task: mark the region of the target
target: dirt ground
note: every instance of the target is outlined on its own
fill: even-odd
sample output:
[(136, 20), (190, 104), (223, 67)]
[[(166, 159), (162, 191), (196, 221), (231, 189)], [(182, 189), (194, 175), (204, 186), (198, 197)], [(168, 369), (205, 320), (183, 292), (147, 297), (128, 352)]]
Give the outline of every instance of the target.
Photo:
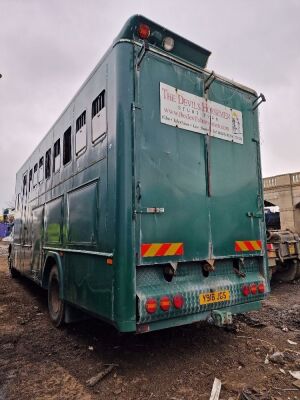
[[(120, 335), (113, 328), (94, 319), (70, 325), (60, 330), (54, 328), (48, 319), (46, 293), (26, 279), (11, 279), (7, 271), (6, 256), (7, 243), (0, 245), (0, 400), (67, 399), (89, 400), (100, 399), (116, 399), (120, 400), (137, 399), (165, 399), (174, 400), (209, 399), (215, 376), (222, 381), (220, 400), (236, 400), (245, 388), (248, 395), (242, 399), (300, 399), (300, 391), (294, 385), (295, 379), (288, 372), (300, 370), (300, 283), (274, 285), (270, 296), (265, 302), (261, 311), (237, 317), (232, 329), (223, 329), (201, 323), (142, 335)], [(86, 381), (106, 369), (109, 364), (115, 364), (111, 372), (92, 387)], [(277, 350), (283, 354), (272, 356)]]

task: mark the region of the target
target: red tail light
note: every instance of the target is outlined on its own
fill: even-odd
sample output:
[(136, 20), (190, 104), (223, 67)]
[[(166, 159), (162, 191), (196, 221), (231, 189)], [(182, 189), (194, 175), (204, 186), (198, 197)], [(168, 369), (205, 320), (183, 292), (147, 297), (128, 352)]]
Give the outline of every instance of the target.
[(271, 243), (267, 243), (267, 250), (273, 250), (274, 248), (273, 244)]
[(160, 299), (160, 306), (161, 310), (166, 311), (170, 310), (171, 302), (169, 298), (170, 297), (164, 296)]
[(184, 299), (182, 295), (180, 294), (178, 294), (173, 297), (173, 304), (176, 309), (181, 309), (183, 307), (184, 303)]
[(145, 40), (146, 39), (150, 36), (150, 29), (148, 25), (144, 24), (140, 24), (138, 30), (138, 34), (140, 38)]
[(248, 296), (250, 293), (250, 291), (249, 286), (245, 285), (242, 287), (242, 292), (244, 296)]
[(146, 311), (150, 314), (155, 313), (157, 310), (157, 303), (156, 299), (150, 298), (146, 301), (145, 305)]
[(264, 293), (265, 291), (265, 287), (264, 283), (260, 282), (262, 283), (259, 283), (258, 288), (259, 293)]
[(256, 284), (251, 284), (250, 287), (250, 291), (252, 295), (258, 294), (257, 293), (257, 288)]

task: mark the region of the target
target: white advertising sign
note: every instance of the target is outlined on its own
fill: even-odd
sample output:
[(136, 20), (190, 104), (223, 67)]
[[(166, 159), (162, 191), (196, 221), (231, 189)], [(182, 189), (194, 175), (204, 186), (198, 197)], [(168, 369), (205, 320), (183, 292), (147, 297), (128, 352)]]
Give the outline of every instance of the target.
[(223, 105), (175, 88), (161, 82), (160, 85), (160, 109), (161, 123), (192, 131), (203, 134), (208, 134), (211, 136), (241, 144), (243, 144), (243, 127), (242, 114), (239, 110), (232, 109)]

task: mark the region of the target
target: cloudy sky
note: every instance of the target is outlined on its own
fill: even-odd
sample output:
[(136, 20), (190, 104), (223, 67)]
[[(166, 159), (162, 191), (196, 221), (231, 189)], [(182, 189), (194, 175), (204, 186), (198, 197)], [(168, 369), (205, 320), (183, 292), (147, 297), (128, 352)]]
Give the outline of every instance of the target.
[(294, 0), (166, 0), (162, 1), (72, 0), (0, 0), (0, 72), (3, 76), (0, 83), (0, 210), (12, 199), (16, 172), (51, 126), (108, 47), (129, 16), (140, 13), (212, 51), (208, 67), (225, 76), (249, 86), (265, 94), (267, 101), (260, 109), (263, 172), (264, 176), (300, 170), (300, 127), (299, 123), (300, 105), (300, 0)]

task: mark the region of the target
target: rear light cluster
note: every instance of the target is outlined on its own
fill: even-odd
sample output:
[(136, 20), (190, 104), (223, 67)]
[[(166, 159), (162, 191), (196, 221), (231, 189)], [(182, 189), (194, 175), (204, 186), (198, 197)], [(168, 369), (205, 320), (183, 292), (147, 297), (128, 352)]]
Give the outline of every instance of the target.
[(244, 285), (242, 288), (242, 292), (244, 296), (246, 296), (251, 295), (249, 294), (255, 295), (258, 293), (260, 293), (261, 294), (265, 292), (265, 286), (263, 282), (262, 282), (258, 284), (253, 283), (249, 285)]
[[(139, 37), (143, 40), (147, 40), (149, 37), (151, 33), (150, 27), (148, 25), (141, 23), (138, 28), (137, 31)], [(174, 47), (174, 39), (171, 37), (168, 36), (164, 38), (162, 42), (162, 47), (167, 51), (171, 51)]]
[(272, 243), (267, 243), (267, 250), (271, 250), (270, 251), (274, 250), (274, 247)]
[(146, 300), (145, 306), (146, 310), (149, 314), (153, 314), (157, 311), (158, 307), (163, 311), (169, 311), (172, 306), (176, 309), (180, 309), (183, 307), (184, 303), (184, 299), (182, 295), (181, 294), (177, 294), (171, 299), (170, 297), (166, 296), (162, 296), (159, 301), (159, 302), (154, 298), (150, 298)]

